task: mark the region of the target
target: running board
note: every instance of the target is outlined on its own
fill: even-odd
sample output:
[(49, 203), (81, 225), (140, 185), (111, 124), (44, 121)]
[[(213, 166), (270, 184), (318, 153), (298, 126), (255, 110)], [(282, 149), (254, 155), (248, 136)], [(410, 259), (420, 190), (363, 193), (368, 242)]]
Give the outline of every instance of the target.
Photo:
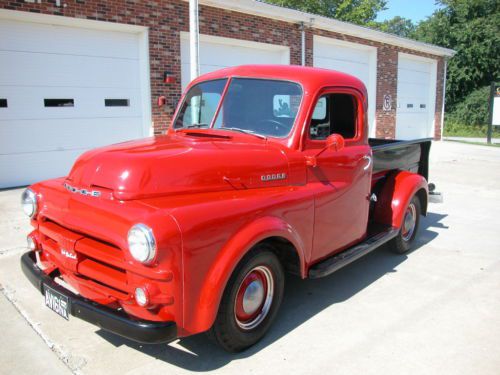
[(309, 269), (308, 277), (313, 279), (327, 276), (367, 254), (397, 236), (399, 229), (394, 227), (386, 227), (385, 229), (367, 238), (364, 242), (360, 243), (316, 264)]

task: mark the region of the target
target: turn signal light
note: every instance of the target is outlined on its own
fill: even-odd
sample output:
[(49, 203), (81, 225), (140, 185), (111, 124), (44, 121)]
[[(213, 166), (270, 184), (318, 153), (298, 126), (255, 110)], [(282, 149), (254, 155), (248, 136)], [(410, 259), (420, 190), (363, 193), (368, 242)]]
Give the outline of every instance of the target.
[(135, 289), (135, 297), (136, 303), (140, 306), (144, 307), (148, 305), (149, 303), (149, 297), (148, 292), (146, 288), (139, 287)]
[(27, 238), (27, 248), (32, 251), (34, 251), (38, 249), (38, 246), (36, 241), (34, 237), (30, 235), (28, 235)]

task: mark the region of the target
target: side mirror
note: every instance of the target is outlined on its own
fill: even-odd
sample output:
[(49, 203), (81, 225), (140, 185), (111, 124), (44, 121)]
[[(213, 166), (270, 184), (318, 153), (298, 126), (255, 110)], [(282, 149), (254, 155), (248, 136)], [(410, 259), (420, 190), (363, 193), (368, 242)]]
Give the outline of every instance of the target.
[(339, 151), (345, 147), (345, 141), (343, 136), (339, 134), (334, 133), (327, 137), (326, 142), (326, 147), (319, 152), (316, 156), (317, 156), (323, 152), (327, 149), (332, 149), (336, 151)]
[(345, 147), (345, 141), (343, 136), (339, 134), (332, 134), (327, 137), (325, 147), (318, 152), (314, 155), (306, 157), (306, 164), (309, 166), (316, 167), (317, 163), (317, 157), (327, 150), (331, 149), (335, 151), (339, 151)]

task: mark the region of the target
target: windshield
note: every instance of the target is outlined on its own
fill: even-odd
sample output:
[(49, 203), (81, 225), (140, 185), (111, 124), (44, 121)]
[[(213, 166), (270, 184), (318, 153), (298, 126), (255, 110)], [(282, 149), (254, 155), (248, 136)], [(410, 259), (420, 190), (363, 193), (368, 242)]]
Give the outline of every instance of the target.
[(265, 136), (284, 137), (288, 135), (292, 128), (298, 111), (302, 96), (302, 89), (298, 84), (285, 81), (243, 78), (232, 78), (215, 121), (213, 119), (224, 88), (225, 80), (210, 81), (201, 83), (190, 89), (174, 125), (175, 128), (188, 127), (209, 127), (213, 121), (213, 127), (218, 128), (253, 133)]
[(222, 79), (220, 80), (209, 81), (200, 83), (192, 87), (187, 94), (181, 109), (175, 121), (174, 128), (208, 127), (211, 123), (216, 111), (224, 89), (228, 79)]

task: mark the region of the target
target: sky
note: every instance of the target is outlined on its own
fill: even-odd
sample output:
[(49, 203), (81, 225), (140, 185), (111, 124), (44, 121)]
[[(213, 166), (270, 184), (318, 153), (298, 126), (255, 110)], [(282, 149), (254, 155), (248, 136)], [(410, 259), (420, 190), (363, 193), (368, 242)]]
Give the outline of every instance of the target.
[(435, 3), (435, 0), (387, 0), (387, 4), (386, 6), (387, 10), (379, 12), (377, 17), (377, 21), (382, 21), (393, 18), (395, 16), (399, 16), (410, 19), (415, 22), (419, 22), (432, 14), (438, 7)]

